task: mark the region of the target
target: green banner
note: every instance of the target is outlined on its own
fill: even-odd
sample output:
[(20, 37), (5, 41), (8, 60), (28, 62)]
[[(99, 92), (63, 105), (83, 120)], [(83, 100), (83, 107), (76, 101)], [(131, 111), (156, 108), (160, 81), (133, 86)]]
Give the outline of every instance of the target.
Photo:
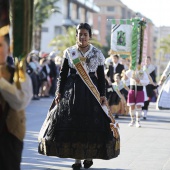
[(12, 12), (12, 21), (13, 43), (13, 56), (18, 58), (19, 60), (24, 58), (30, 52), (32, 43), (32, 37), (33, 19), (33, 0), (11, 0)]

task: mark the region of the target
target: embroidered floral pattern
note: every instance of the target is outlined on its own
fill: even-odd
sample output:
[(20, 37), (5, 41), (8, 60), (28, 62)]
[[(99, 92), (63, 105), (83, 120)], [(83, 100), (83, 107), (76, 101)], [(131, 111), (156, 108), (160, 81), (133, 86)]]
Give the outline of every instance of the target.
[[(101, 51), (95, 47), (93, 45), (90, 51), (89, 50), (87, 57), (86, 55), (86, 60), (85, 62), (89, 73), (90, 72), (96, 72), (96, 71), (98, 67), (98, 66), (103, 65), (104, 65), (105, 59)], [(68, 53), (69, 49), (67, 49), (64, 54), (64, 58), (67, 58), (68, 60), (69, 65), (71, 68), (75, 68), (70, 59), (68, 55), (69, 55)], [(82, 53), (78, 52), (80, 56), (82, 55), (80, 54)]]

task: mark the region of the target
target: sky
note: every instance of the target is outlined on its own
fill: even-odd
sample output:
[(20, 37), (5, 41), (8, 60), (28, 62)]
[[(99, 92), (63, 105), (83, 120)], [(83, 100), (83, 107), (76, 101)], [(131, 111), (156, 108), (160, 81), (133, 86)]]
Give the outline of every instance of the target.
[(152, 21), (157, 27), (162, 26), (170, 26), (170, 1), (168, 0), (121, 0), (127, 7), (136, 12), (140, 12), (143, 15), (152, 20)]

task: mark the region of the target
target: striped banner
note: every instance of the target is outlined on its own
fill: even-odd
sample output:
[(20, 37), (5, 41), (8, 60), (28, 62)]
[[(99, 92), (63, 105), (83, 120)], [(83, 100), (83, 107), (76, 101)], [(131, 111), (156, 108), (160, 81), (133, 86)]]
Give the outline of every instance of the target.
[[(128, 24), (112, 24), (111, 29), (111, 52), (114, 53), (122, 55), (131, 55), (131, 46), (132, 30), (133, 26)], [(122, 22), (124, 21), (120, 21), (120, 23)]]
[(147, 49), (148, 41), (147, 32), (148, 28), (146, 27), (144, 31), (144, 38), (143, 43), (143, 47), (142, 52), (143, 50), (142, 55), (142, 64), (140, 65), (145, 65), (145, 61), (147, 57), (148, 53), (147, 55)]
[(144, 60), (143, 56), (147, 54), (147, 38), (146, 36), (147, 34), (145, 29), (146, 25), (146, 21), (142, 18), (134, 18), (130, 19), (111, 19), (107, 20), (112, 22), (111, 31), (111, 53), (115, 54), (126, 55), (131, 57), (131, 68), (132, 70), (136, 70), (138, 64), (141, 65), (141, 64)]
[(113, 25), (114, 24), (119, 24), (117, 25), (122, 24), (126, 24), (124, 25), (128, 24), (126, 25), (132, 25), (132, 20), (128, 19), (110, 19), (107, 21), (111, 21)]

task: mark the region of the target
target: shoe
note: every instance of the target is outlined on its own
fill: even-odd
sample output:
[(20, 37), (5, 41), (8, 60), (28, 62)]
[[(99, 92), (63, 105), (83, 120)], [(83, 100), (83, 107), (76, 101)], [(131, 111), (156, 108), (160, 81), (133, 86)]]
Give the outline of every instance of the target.
[(141, 127), (140, 122), (136, 122), (136, 127), (139, 128)]
[(134, 126), (134, 121), (132, 121), (127, 125), (131, 127)]
[(116, 113), (115, 118), (115, 119), (119, 118), (119, 117)]
[(93, 164), (93, 161), (84, 160), (83, 165), (84, 163), (84, 168), (86, 169), (90, 168)]
[(39, 97), (33, 97), (32, 100), (39, 100)]
[(144, 120), (146, 120), (146, 117), (143, 117)]
[(81, 166), (82, 167), (81, 163), (74, 163), (72, 166), (73, 170), (80, 170)]

